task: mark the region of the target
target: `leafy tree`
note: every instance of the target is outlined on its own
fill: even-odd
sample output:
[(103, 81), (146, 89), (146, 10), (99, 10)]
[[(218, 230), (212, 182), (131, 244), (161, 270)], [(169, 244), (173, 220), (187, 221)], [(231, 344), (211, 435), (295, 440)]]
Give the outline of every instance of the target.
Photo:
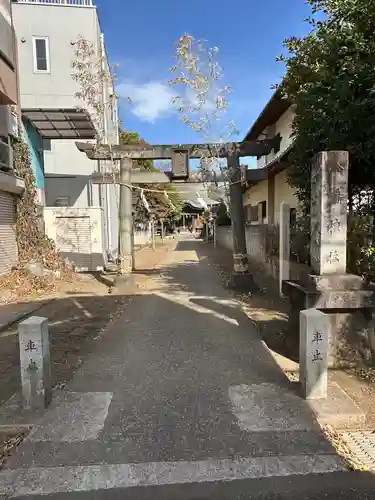
[[(146, 147), (148, 144), (140, 136), (137, 132), (125, 131), (121, 130), (119, 136), (120, 144), (127, 145), (143, 145)], [(137, 162), (138, 169), (139, 168), (146, 171), (156, 171), (153, 160), (147, 159), (139, 159)]]
[(293, 127), (295, 138), (294, 147), (290, 154), (291, 167), (288, 171), (290, 184), (297, 188), (297, 194), (306, 213), (309, 205), (311, 160), (317, 152), (325, 150), (348, 150), (350, 155), (349, 192), (351, 197), (370, 186), (374, 186), (375, 176), (374, 162), (375, 156), (375, 41), (374, 33), (375, 19), (375, 0), (307, 0), (312, 8), (312, 16), (307, 21), (311, 27), (311, 32), (301, 38), (291, 37), (283, 42), (289, 54), (277, 58), (286, 64), (286, 72), (279, 91), (295, 106), (295, 117)]
[[(140, 186), (144, 189), (144, 193), (150, 208), (151, 213), (158, 219), (166, 219), (171, 221), (175, 221), (181, 216), (182, 206), (182, 202), (179, 196), (173, 186), (169, 184), (147, 184)], [(136, 132), (124, 131), (120, 131), (120, 144), (124, 144), (135, 145), (139, 144), (148, 145)], [(143, 171), (159, 171), (154, 165), (153, 160), (147, 159), (139, 159), (135, 165)], [(141, 202), (139, 203), (136, 212), (136, 219), (143, 220), (147, 218), (147, 211)]]
[(224, 82), (223, 70), (219, 61), (219, 48), (215, 46), (209, 47), (204, 40), (199, 40), (188, 34), (183, 34), (178, 40), (175, 46), (174, 59), (174, 64), (170, 69), (172, 76), (170, 83), (175, 95), (173, 101), (176, 106), (180, 120), (192, 130), (198, 133), (201, 141), (210, 143), (211, 149), (209, 155), (202, 154), (200, 160), (199, 173), (203, 181), (214, 183), (221, 177), (226, 184), (223, 194), (227, 203), (229, 202), (229, 194), (227, 182), (228, 178), (227, 165), (218, 153), (223, 143), (233, 141), (238, 132), (235, 122), (231, 119), (228, 123), (225, 119), (230, 104), (229, 97), (232, 91), (231, 86)]

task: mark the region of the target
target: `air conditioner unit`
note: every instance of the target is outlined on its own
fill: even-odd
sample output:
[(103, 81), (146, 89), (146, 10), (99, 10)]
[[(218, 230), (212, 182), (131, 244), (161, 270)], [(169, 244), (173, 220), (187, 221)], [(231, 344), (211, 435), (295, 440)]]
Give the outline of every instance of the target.
[(10, 133), (10, 111), (8, 106), (4, 105), (0, 105), (0, 136), (3, 137), (7, 137)]
[(6, 171), (13, 170), (13, 149), (8, 143), (1, 141), (0, 142), (0, 170), (4, 170)]

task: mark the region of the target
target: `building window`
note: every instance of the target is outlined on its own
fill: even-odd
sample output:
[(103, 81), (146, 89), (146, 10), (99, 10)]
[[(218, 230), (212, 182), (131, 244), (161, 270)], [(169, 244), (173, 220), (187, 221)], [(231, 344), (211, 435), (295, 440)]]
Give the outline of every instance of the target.
[(48, 152), (52, 151), (51, 146), (51, 139), (43, 138), (43, 150), (46, 151), (50, 151)]
[(245, 215), (245, 222), (250, 222), (250, 205), (245, 205), (244, 209)]
[(50, 71), (49, 50), (49, 42), (48, 37), (33, 37), (33, 49), (34, 67), (34, 71), (37, 72), (47, 73)]
[(267, 216), (267, 201), (263, 201), (259, 204), (261, 204), (261, 213), (262, 215), (261, 214), (262, 219), (265, 219)]
[(256, 206), (250, 206), (250, 222), (258, 222), (259, 220), (259, 214), (258, 205), (254, 205)]
[(56, 198), (55, 202), (55, 206), (58, 207), (69, 207), (70, 205), (70, 199), (71, 198), (63, 196), (65, 197), (60, 197)]

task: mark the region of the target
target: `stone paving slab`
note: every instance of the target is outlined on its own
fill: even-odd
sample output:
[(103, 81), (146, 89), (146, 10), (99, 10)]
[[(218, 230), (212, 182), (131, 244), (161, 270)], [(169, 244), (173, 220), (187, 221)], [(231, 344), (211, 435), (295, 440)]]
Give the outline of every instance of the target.
[[(323, 435), (319, 435), (314, 431), (271, 431), (269, 432), (243, 432), (238, 439), (234, 440), (229, 438), (221, 441), (210, 442), (210, 446), (198, 450), (179, 446), (178, 442), (163, 448), (157, 446), (156, 439), (148, 438), (147, 444), (139, 440), (134, 436), (123, 435), (109, 440), (97, 440), (71, 443), (61, 442), (37, 442), (25, 441), (19, 453), (8, 461), (7, 469), (16, 469), (26, 467), (51, 467), (64, 466), (94, 465), (99, 463), (120, 464), (125, 462), (138, 463), (146, 463), (150, 461), (161, 462), (167, 459), (175, 462), (182, 461), (209, 460), (214, 456), (218, 459), (235, 458), (300, 455), (330, 455), (334, 453), (332, 446)], [(137, 450), (142, 445), (142, 452)]]
[(366, 415), (361, 409), (347, 394), (336, 382), (329, 382), (328, 389), (328, 396), (326, 400), (309, 401), (309, 405), (316, 415), (317, 418), (321, 425), (330, 425), (336, 429), (351, 429), (362, 428), (366, 421)]
[[(48, 495), (63, 494), (75, 492), (95, 492), (122, 488), (147, 487), (175, 484), (183, 485), (221, 481), (231, 482), (235, 480), (283, 477), (292, 475), (323, 474), (332, 473), (345, 470), (344, 464), (337, 461), (333, 455), (314, 456), (301, 456), (253, 458), (198, 461), (192, 462), (163, 462), (140, 464), (100, 464), (92, 466), (35, 468), (20, 471), (18, 476), (12, 471), (9, 475), (0, 472), (0, 494), (10, 495), (14, 498), (35, 495)], [(8, 481), (11, 476), (12, 482)]]
[(97, 439), (104, 425), (113, 394), (111, 393), (96, 393), (94, 392), (84, 393), (62, 392), (60, 397), (56, 399), (40, 421), (35, 425), (27, 439), (32, 442), (56, 442), (60, 443), (65, 442), (79, 442)]

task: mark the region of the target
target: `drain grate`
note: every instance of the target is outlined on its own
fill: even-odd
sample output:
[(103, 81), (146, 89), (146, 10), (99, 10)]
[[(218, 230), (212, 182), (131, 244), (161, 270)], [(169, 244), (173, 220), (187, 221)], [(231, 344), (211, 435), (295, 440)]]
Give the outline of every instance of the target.
[(342, 438), (345, 442), (355, 458), (361, 462), (364, 466), (371, 470), (375, 470), (375, 431), (354, 431), (352, 432), (344, 432), (341, 434)]

